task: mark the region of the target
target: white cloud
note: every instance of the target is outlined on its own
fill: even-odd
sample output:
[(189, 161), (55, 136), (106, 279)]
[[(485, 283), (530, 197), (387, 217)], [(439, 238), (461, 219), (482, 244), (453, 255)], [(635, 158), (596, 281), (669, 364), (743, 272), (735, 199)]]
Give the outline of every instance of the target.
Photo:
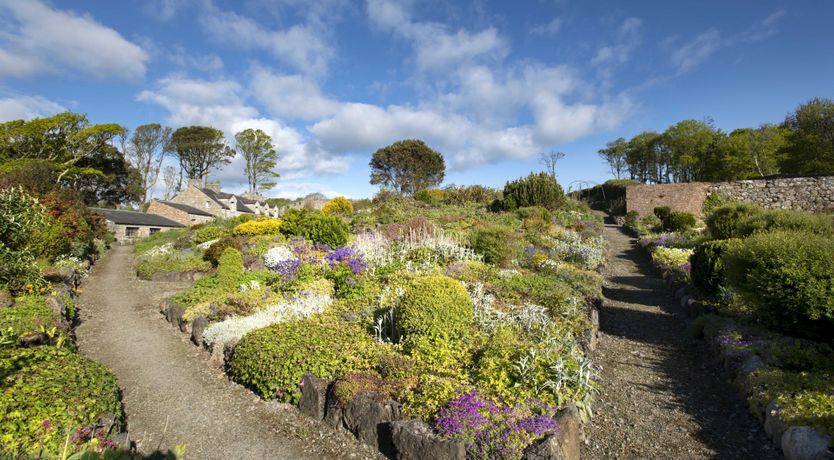
[(49, 116), (68, 110), (61, 105), (40, 96), (20, 96), (0, 99), (0, 122), (21, 119), (29, 119)]
[(529, 32), (534, 35), (551, 36), (555, 35), (561, 30), (563, 23), (562, 19), (559, 17), (557, 17), (548, 23), (534, 27)]
[(417, 66), (424, 71), (440, 71), (456, 67), (482, 59), (501, 60), (507, 55), (509, 47), (506, 41), (495, 28), (490, 27), (475, 33), (462, 29), (450, 33), (446, 26), (440, 23), (412, 21), (409, 4), (392, 0), (367, 0), (368, 16), (375, 25), (400, 37), (409, 41), (414, 48)]
[(335, 54), (326, 41), (326, 32), (318, 21), (296, 24), (284, 29), (274, 30), (267, 29), (252, 19), (230, 11), (222, 11), (209, 2), (201, 9), (200, 22), (205, 32), (221, 43), (244, 48), (257, 48), (266, 50), (281, 61), (306, 74), (321, 75), (326, 72), (329, 61)]
[(53, 9), (43, 2), (36, 0), (26, 1), (0, 0), (0, 22), (5, 30), (0, 36), (0, 77), (7, 76), (21, 77), (42, 72), (57, 72), (67, 69), (83, 73), (98, 78), (112, 77), (130, 80), (140, 79), (144, 76), (149, 55), (140, 47), (124, 38), (116, 31), (99, 23), (89, 15), (80, 15), (70, 11)]
[(720, 33), (714, 28), (702, 33), (692, 40), (682, 45), (673, 52), (671, 58), (672, 63), (677, 69), (679, 73), (685, 73), (693, 69), (708, 59), (717, 51), (722, 47), (726, 45)]
[(306, 120), (315, 120), (335, 113), (340, 105), (337, 101), (322, 95), (318, 85), (301, 75), (289, 75), (277, 74), (263, 68), (257, 68), (253, 73), (251, 84), (251, 91), (269, 110), (273, 115)]
[(591, 61), (591, 65), (612, 67), (623, 64), (629, 60), (633, 51), (641, 43), (641, 34), (642, 20), (633, 17), (629, 17), (617, 29), (614, 39), (614, 43), (601, 47)]

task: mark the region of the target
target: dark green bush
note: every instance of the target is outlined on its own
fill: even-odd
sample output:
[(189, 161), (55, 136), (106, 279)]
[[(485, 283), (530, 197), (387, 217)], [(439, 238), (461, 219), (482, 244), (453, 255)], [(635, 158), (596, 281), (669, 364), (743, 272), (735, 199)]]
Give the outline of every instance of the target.
[(35, 333), (40, 332), (40, 327), (42, 326), (48, 329), (58, 324), (58, 319), (46, 303), (44, 297), (32, 296), (26, 296), (18, 298), (13, 307), (5, 308), (0, 308), (0, 331), (6, 332), (11, 328), (14, 334), (21, 337)]
[(499, 191), (476, 184), (477, 185), (461, 186), (449, 185), (443, 189), (445, 196), (443, 201), (447, 204), (455, 206), (464, 206), (470, 204), (475, 204), (488, 205), (500, 197)]
[(411, 281), (408, 285), (398, 308), (394, 309), (394, 323), (400, 338), (406, 338), (410, 335), (440, 336), (444, 333), (452, 338), (459, 338), (467, 333), (473, 322), (473, 307), (472, 302), (466, 290), (461, 283), (449, 277), (438, 275), (431, 275), (417, 278)]
[(202, 259), (211, 262), (213, 266), (217, 266), (220, 258), (225, 250), (225, 249), (230, 248), (240, 251), (242, 250), (242, 246), (241, 241), (237, 238), (229, 236), (225, 236), (211, 245), (205, 252)]
[(340, 218), (336, 216), (325, 216), (321, 212), (312, 210), (306, 210), (290, 209), (282, 216), (281, 233), (290, 236), (301, 236), (317, 244), (325, 244), (331, 247), (338, 247), (346, 244), (349, 236), (349, 229), (346, 223)]
[(522, 207), (537, 206), (541, 206), (550, 210), (555, 210), (562, 206), (566, 199), (562, 188), (555, 178), (546, 173), (532, 173), (525, 178), (521, 178), (506, 183), (503, 193), (505, 209), (511, 210)]
[(691, 276), (693, 284), (704, 294), (711, 295), (717, 293), (719, 286), (724, 285), (724, 269), (721, 257), (726, 248), (733, 244), (737, 244), (742, 240), (736, 239), (730, 239), (726, 240), (712, 240), (703, 242), (696, 246), (690, 259), (691, 265)]
[(672, 212), (672, 209), (668, 206), (660, 206), (654, 208), (653, 213), (656, 216), (663, 222), (666, 223)]
[(743, 237), (758, 233), (776, 230), (786, 230), (801, 231), (830, 236), (834, 235), (834, 216), (823, 214), (815, 214), (799, 211), (777, 210), (769, 210), (747, 216), (739, 224), (736, 229), (739, 236)]
[(571, 193), (572, 196), (589, 204), (592, 209), (604, 210), (614, 215), (620, 215), (625, 214), (625, 206), (626, 190), (628, 186), (643, 184), (637, 180), (613, 179), (605, 182), (605, 183)]
[(834, 239), (807, 232), (775, 231), (757, 234), (746, 239), (740, 244), (729, 247), (721, 257), (729, 286), (754, 308), (757, 314), (774, 328), (805, 336), (830, 338), (834, 326)]
[(413, 198), (416, 200), (432, 206), (437, 206), (443, 203), (446, 195), (444, 191), (439, 189), (426, 189), (417, 191), (413, 194)]
[(735, 238), (740, 236), (737, 229), (740, 222), (748, 217), (762, 212), (761, 208), (753, 204), (747, 203), (733, 203), (718, 208), (706, 217), (706, 224), (710, 234), (715, 239), (724, 239)]
[(363, 329), (354, 323), (338, 323), (309, 320), (293, 320), (268, 326), (245, 335), (234, 349), (229, 365), (229, 372), (233, 380), (251, 388), (264, 399), (277, 399), (290, 403), (296, 403), (300, 396), (299, 384), (304, 373), (308, 372), (318, 377), (330, 379), (350, 371), (370, 369), (374, 360), (375, 341)]
[(476, 230), (473, 235), (471, 241), (472, 248), (483, 257), (485, 262), (501, 266), (508, 266), (516, 254), (516, 241), (515, 232), (510, 228), (498, 225), (495, 225)]
[[(94, 424), (99, 417), (107, 413), (113, 413), (121, 421), (121, 406), (119, 398), (119, 389), (114, 375), (104, 366), (81, 355), (51, 346), (41, 346), (32, 348), (0, 350), (0, 458), (34, 458), (43, 447), (43, 458), (59, 458), (67, 434), (72, 435), (80, 428)], [(49, 430), (44, 427), (45, 422), (52, 426)]]
[(676, 211), (670, 213), (666, 220), (663, 223), (665, 228), (670, 231), (677, 232), (683, 232), (692, 229), (696, 224), (696, 219), (693, 214), (686, 212), (680, 212)]
[(218, 225), (210, 225), (205, 227), (204, 227), (197, 231), (193, 238), (194, 244), (201, 244), (205, 242), (218, 239), (228, 235), (230, 231)]

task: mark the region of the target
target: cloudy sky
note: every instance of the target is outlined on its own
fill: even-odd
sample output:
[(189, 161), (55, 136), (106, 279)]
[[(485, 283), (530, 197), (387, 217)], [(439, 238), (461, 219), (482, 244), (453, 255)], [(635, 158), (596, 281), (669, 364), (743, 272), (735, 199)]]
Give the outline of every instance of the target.
[[(596, 153), (609, 140), (647, 130), (662, 130), (680, 119), (711, 117), (722, 130), (780, 121), (800, 103), (814, 96), (834, 97), (834, 40), (830, 31), (834, 2), (716, 1), (581, 2), (574, 0), (465, 1), (371, 0), (150, 0), (145, 2), (0, 0), (0, 121), (49, 115), (64, 110), (86, 113), (92, 122), (117, 122), (129, 128), (155, 121), (171, 126), (208, 125), (222, 129), (228, 137), (245, 128), (261, 128), (272, 136), (280, 155), (280, 183), (267, 195), (292, 197), (313, 192), (361, 197), (373, 195), (367, 163), (374, 150), (404, 138), (421, 138), (445, 156), (448, 168), (446, 183), (502, 186), (505, 181), (540, 168), (536, 160), (539, 153), (558, 149), (568, 154), (558, 165), (559, 179), (566, 188), (607, 179), (610, 175)], [(245, 189), (241, 163), (237, 161), (213, 175), (229, 190)]]

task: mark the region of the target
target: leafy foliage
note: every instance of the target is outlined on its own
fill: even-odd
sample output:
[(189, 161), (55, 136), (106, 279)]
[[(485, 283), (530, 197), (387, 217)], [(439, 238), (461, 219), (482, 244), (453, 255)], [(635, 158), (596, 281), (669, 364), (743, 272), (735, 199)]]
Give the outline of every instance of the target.
[(229, 163), (231, 159), (235, 154), (234, 150), (227, 146), (222, 131), (216, 128), (201, 126), (179, 127), (171, 137), (170, 146), (178, 160), (181, 168), (189, 179), (205, 179), (211, 170)]
[(221, 238), (228, 235), (228, 231), (223, 227), (219, 225), (208, 225), (197, 230), (193, 237), (193, 242), (198, 245), (203, 243)]
[(715, 239), (726, 239), (740, 237), (741, 235), (738, 229), (740, 223), (747, 218), (758, 214), (762, 212), (761, 208), (755, 205), (747, 203), (732, 203), (718, 208), (706, 217), (706, 223), (711, 237)]
[(203, 259), (212, 263), (213, 266), (218, 266), (221, 257), (227, 248), (232, 248), (238, 251), (242, 251), (242, 245), (240, 239), (234, 237), (226, 236), (213, 243), (205, 252), (203, 255)]
[(696, 218), (692, 213), (676, 211), (669, 214), (668, 218), (662, 223), (667, 230), (675, 232), (684, 232), (693, 228), (696, 224)]
[(304, 373), (308, 372), (320, 378), (331, 378), (349, 371), (366, 369), (370, 367), (374, 346), (374, 340), (355, 324), (325, 322), (311, 319), (290, 321), (272, 325), (245, 335), (235, 348), (229, 363), (229, 371), (232, 378), (237, 382), (250, 387), (264, 399), (277, 399), (285, 402), (296, 403), (300, 396), (299, 384)]
[(231, 247), (227, 247), (223, 251), (221, 256), (218, 261), (217, 277), (221, 285), (227, 287), (236, 287), (244, 271), (243, 259), (241, 253), (237, 250)]
[(740, 239), (729, 239), (727, 240), (712, 240), (703, 242), (696, 246), (690, 259), (691, 267), (691, 278), (694, 285), (698, 289), (703, 293), (709, 295), (713, 295), (717, 293), (719, 286), (724, 286), (724, 268), (721, 257), (725, 250), (731, 246), (740, 242)]
[(120, 421), (122, 412), (119, 397), (119, 391), (115, 377), (106, 367), (79, 354), (49, 346), (31, 348), (0, 350), (0, 454), (14, 458), (36, 454), (42, 446), (46, 455), (52, 457), (60, 454), (66, 435), (74, 434), (80, 428), (92, 425), (102, 415), (113, 412)]
[(566, 200), (562, 188), (558, 183), (555, 178), (544, 172), (538, 174), (532, 173), (525, 178), (521, 178), (513, 181), (507, 182), (503, 190), (503, 206), (507, 209), (511, 210), (520, 207), (541, 206), (550, 210), (555, 210), (562, 206)]
[(58, 324), (58, 319), (52, 311), (47, 305), (43, 297), (35, 296), (25, 296), (17, 299), (15, 306), (8, 308), (0, 308), (0, 331), (6, 331), (10, 330), (16, 335), (22, 337), (38, 332), (43, 328), (50, 329)]
[(442, 155), (428, 147), (423, 141), (415, 139), (408, 139), (399, 141), (378, 150), (374, 153), (370, 162), (371, 172), (371, 184), (389, 187), (403, 194), (412, 194), (419, 190), (439, 185), (445, 176), (445, 162)]
[(312, 241), (317, 244), (325, 244), (331, 247), (337, 247), (345, 245), (347, 242), (349, 230), (343, 220), (336, 216), (326, 216), (317, 211), (292, 209), (284, 213), (280, 231), (286, 235), (293, 236), (300, 236)]
[(751, 236), (738, 245), (728, 248), (722, 257), (729, 286), (742, 296), (747, 303), (753, 306), (758, 314), (774, 328), (812, 337), (826, 334), (834, 325), (834, 257), (834, 239), (804, 232), (775, 231)]
[(474, 232), (471, 244), (476, 253), (480, 254), (485, 262), (501, 266), (508, 266), (516, 254), (517, 246), (515, 241), (516, 237), (512, 229), (503, 226), (495, 225)]
[(473, 310), (472, 303), (465, 288), (456, 280), (443, 276), (426, 276), (415, 279), (408, 285), (398, 308), (394, 309), (394, 322), (400, 337), (407, 338), (412, 334), (417, 335), (438, 336), (445, 334), (456, 339), (465, 335), (473, 320)]
[(340, 196), (332, 199), (326, 203), (322, 209), (322, 213), (326, 215), (336, 214), (339, 215), (348, 215), (353, 213), (353, 206), (351, 202), (344, 197)]
[(830, 236), (834, 236), (834, 216), (823, 214), (813, 214), (805, 212), (784, 210), (767, 210), (745, 217), (735, 229), (738, 236), (743, 237), (758, 233), (776, 230), (782, 230), (801, 231)]
[(274, 169), (277, 163), (278, 155), (272, 142), (272, 138), (262, 130), (249, 128), (235, 134), (236, 149), (241, 155), (245, 162), (245, 170), (248, 180), (250, 193), (262, 190), (268, 190), (276, 184), (271, 181), (281, 176)]

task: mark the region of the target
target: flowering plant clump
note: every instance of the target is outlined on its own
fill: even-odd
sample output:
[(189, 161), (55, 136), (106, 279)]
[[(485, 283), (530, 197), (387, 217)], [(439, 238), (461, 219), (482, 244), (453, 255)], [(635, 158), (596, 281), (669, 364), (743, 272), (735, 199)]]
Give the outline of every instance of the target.
[(344, 246), (329, 253), (325, 256), (325, 260), (328, 262), (331, 269), (335, 268), (340, 265), (345, 266), (350, 269), (353, 274), (358, 275), (364, 273), (368, 265), (362, 256), (362, 254), (354, 247)]
[(451, 401), (441, 409), (435, 424), (436, 429), (443, 435), (466, 443), (467, 458), (476, 459), (518, 459), (526, 447), (538, 438), (559, 432), (559, 425), (555, 418), (556, 408), (545, 404), (535, 399), (531, 399), (515, 406), (506, 405), (484, 398), (477, 392), (471, 392)]
[(685, 249), (671, 248), (663, 246), (658, 246), (651, 252), (653, 261), (663, 268), (688, 274), (691, 269), (690, 258), (693, 252), (691, 249)]
[(553, 246), (549, 252), (549, 256), (554, 259), (575, 263), (582, 268), (592, 270), (597, 268), (605, 263), (605, 245), (602, 237), (595, 235), (583, 238), (581, 234), (571, 230), (566, 230), (559, 238), (553, 239)]
[(287, 260), (296, 258), (294, 252), (289, 248), (285, 246), (279, 246), (269, 249), (264, 255), (264, 265), (270, 269), (274, 269), (278, 264)]

